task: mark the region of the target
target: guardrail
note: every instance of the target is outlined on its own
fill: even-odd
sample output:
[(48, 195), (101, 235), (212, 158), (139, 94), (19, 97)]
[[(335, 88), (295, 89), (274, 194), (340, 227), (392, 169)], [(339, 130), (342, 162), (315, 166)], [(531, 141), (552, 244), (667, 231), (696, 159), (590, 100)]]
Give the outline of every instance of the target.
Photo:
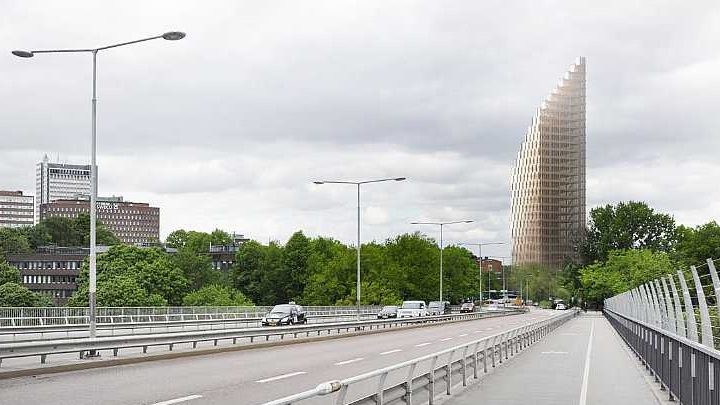
[[(97, 322), (107, 324), (189, 320), (257, 318), (261, 317), (270, 310), (272, 306), (253, 306), (249, 307), (97, 307)], [(89, 309), (85, 307), (5, 307), (0, 309), (0, 327), (88, 324), (89, 320)], [(357, 306), (305, 306), (305, 312), (312, 316), (316, 314), (334, 314), (341, 315), (357, 313)], [(380, 310), (381, 306), (361, 306), (361, 312), (376, 312)]]
[(577, 315), (578, 311), (572, 310), (558, 316), (533, 323), (412, 360), (339, 381), (331, 381), (320, 384), (314, 389), (265, 403), (264, 405), (289, 405), (303, 403), (318, 403), (321, 396), (335, 394), (327, 401), (339, 405), (379, 405), (425, 403), (433, 404), (438, 397), (449, 396), (457, 386), (467, 387), (470, 372), (473, 379), (479, 379), (481, 371), (487, 374), (489, 367), (495, 367), (539, 340), (566, 321)]
[[(182, 331), (191, 330), (210, 330), (246, 327), (260, 327), (262, 318), (243, 318), (237, 319), (227, 318), (225, 319), (207, 319), (176, 321), (142, 322), (107, 324), (98, 324), (97, 331), (99, 336), (116, 336), (140, 333), (154, 333), (169, 332), (173, 329)], [(55, 325), (4, 327), (0, 328), (0, 343), (10, 341), (14, 342), (32, 340), (38, 340), (38, 338), (30, 339), (34, 336), (44, 340), (48, 335), (62, 335), (66, 338), (71, 338), (71, 333), (88, 335), (90, 326), (86, 324), (72, 324), (70, 325)], [(357, 313), (342, 315), (332, 315), (328, 314), (314, 315), (307, 318), (309, 323), (316, 324), (320, 323), (356, 319)], [(375, 312), (361, 313), (361, 319), (368, 319), (377, 317)], [(79, 338), (88, 336), (74, 336), (73, 338)], [(63, 336), (54, 336), (58, 338)]]
[(212, 342), (216, 347), (219, 341), (231, 341), (235, 345), (239, 339), (248, 339), (252, 342), (257, 338), (263, 338), (267, 341), (272, 337), (283, 339), (287, 336), (299, 337), (302, 333), (309, 337), (311, 333), (319, 335), (324, 332), (330, 335), (333, 331), (342, 332), (361, 331), (385, 328), (392, 328), (425, 323), (472, 319), (505, 315), (509, 313), (518, 313), (523, 311), (510, 311), (482, 312), (432, 316), (428, 317), (330, 323), (297, 326), (205, 331), (184, 332), (163, 334), (137, 335), (90, 338), (47, 340), (13, 343), (0, 343), (0, 366), (3, 359), (26, 357), (39, 357), (43, 365), (48, 355), (72, 353), (78, 353), (81, 359), (85, 353), (92, 351), (112, 351), (116, 357), (120, 349), (141, 348), (145, 354), (150, 346), (167, 346), (170, 351), (179, 344), (191, 344), (194, 349), (200, 342)]

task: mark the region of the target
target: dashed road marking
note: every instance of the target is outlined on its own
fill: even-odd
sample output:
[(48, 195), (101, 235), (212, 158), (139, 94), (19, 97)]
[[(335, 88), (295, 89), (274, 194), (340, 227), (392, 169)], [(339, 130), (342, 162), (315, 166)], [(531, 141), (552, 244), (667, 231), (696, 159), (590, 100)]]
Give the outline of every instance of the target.
[(464, 337), (468, 335), (467, 333), (463, 333), (465, 334), (460, 334), (459, 337)]
[(360, 357), (358, 358), (356, 358), (340, 362), (334, 364), (337, 366), (344, 365), (360, 361), (361, 361), (365, 358)]
[(202, 397), (202, 395), (192, 395), (184, 397), (169, 400), (155, 403), (151, 405), (170, 405), (188, 401), (195, 399), (203, 398)]
[(260, 383), (265, 383), (274, 381), (291, 377), (299, 375), (306, 374), (306, 372), (302, 371), (298, 371), (300, 372), (295, 372), (281, 375), (264, 379), (258, 380), (255, 382)]
[(447, 337), (449, 338), (440, 339), (441, 342), (448, 341), (454, 339), (451, 337)]
[(394, 353), (403, 351), (401, 350), (403, 349), (392, 349), (394, 350), (384, 351), (386, 352), (381, 352), (380, 355), (385, 355)]
[(415, 345), (415, 347), (421, 347), (426, 346), (431, 344), (431, 342), (427, 342), (423, 343)]

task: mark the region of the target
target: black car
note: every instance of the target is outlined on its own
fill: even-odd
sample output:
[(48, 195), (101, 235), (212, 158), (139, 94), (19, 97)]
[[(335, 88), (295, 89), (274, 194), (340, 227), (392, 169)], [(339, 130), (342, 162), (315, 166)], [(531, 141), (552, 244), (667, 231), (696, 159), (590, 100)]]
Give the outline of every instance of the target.
[(271, 311), (262, 318), (262, 326), (274, 326), (300, 324), (306, 324), (307, 320), (305, 312), (301, 306), (293, 303), (288, 304), (282, 304), (274, 306)]
[(381, 310), (377, 315), (378, 320), (379, 319), (396, 318), (398, 313), (398, 306), (384, 306)]

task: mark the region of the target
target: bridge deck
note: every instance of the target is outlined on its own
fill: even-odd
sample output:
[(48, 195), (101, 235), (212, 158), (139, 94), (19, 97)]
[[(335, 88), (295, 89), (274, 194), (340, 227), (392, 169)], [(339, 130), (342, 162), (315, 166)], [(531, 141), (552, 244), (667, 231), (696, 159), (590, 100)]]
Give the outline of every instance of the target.
[(496, 404), (507, 405), (518, 404), (549, 405), (576, 404), (583, 405), (590, 404), (639, 405), (660, 403), (651, 386), (643, 375), (645, 368), (640, 368), (637, 359), (628, 354), (621, 339), (602, 315), (598, 313), (588, 313), (564, 325), (520, 356), (489, 375), (482, 381), (450, 399), (445, 403), (453, 405)]

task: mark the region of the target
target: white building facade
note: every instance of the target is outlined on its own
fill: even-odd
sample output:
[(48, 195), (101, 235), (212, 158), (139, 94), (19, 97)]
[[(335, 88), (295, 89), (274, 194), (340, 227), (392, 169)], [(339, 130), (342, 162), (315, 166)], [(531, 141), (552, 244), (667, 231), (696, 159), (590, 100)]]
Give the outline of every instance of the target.
[(16, 228), (34, 225), (34, 197), (23, 195), (23, 191), (0, 191), (0, 227), (11, 227)]
[(538, 264), (551, 269), (559, 269), (565, 262), (578, 260), (577, 246), (585, 237), (586, 189), (586, 60), (581, 56), (569, 69), (556, 87), (545, 99), (535, 114), (518, 154), (512, 177), (512, 216), (511, 221), (513, 265)]
[(41, 162), (37, 164), (36, 177), (35, 221), (40, 221), (40, 205), (62, 199), (71, 199), (75, 198), (79, 195), (89, 195), (91, 191), (91, 176), (90, 165), (79, 165), (55, 163), (50, 163), (46, 154)]

